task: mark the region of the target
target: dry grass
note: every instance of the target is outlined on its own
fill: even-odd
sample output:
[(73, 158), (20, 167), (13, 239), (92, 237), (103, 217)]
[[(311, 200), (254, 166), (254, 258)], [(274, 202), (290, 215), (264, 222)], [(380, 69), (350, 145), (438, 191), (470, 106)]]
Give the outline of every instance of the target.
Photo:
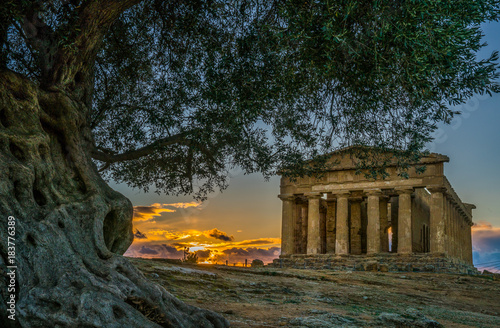
[(312, 271), (293, 269), (277, 269), (264, 267), (259, 269), (192, 265), (181, 265), (185, 269), (203, 270), (199, 272), (187, 270), (175, 271), (163, 269), (174, 265), (159, 260), (132, 259), (134, 263), (141, 269), (148, 278), (162, 285), (180, 299), (190, 304), (222, 313), (231, 323), (233, 327), (281, 327), (301, 326), (306, 327), (365, 326), (391, 326), (379, 317), (382, 313), (393, 313), (400, 314), (402, 318), (408, 317), (408, 313), (415, 311), (448, 327), (500, 327), (500, 282), (487, 277), (425, 273), (336, 272), (325, 270)]

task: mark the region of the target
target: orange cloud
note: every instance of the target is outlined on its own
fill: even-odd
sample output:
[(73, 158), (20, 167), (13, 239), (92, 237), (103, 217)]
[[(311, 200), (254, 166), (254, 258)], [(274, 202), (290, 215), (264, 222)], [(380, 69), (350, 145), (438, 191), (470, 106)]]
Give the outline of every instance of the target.
[(249, 246), (251, 245), (256, 246), (273, 245), (277, 245), (281, 244), (281, 239), (279, 238), (260, 238), (258, 239), (246, 240), (239, 242), (235, 243), (236, 245), (245, 246)]
[(207, 231), (204, 232), (207, 237), (211, 237), (217, 239), (228, 242), (230, 241), (234, 241), (234, 237), (232, 236), (230, 236), (226, 233), (217, 229), (218, 228), (214, 228), (214, 229)]
[(184, 208), (197, 208), (201, 203), (190, 202), (192, 203), (180, 203), (164, 204), (156, 203), (149, 206), (135, 206), (134, 211), (135, 216), (134, 229), (135, 240), (125, 254), (126, 256), (152, 258), (171, 258), (178, 259), (183, 257), (183, 249), (188, 248), (197, 254), (201, 262), (223, 264), (227, 259), (231, 264), (238, 263), (243, 264), (246, 259), (249, 263), (256, 258), (268, 263), (279, 256), (281, 239), (277, 238), (263, 238), (235, 241), (234, 236), (216, 228), (202, 231), (196, 230), (177, 230), (172, 222), (159, 224), (152, 220), (155, 216), (159, 216), (164, 212), (172, 212), (179, 211)]
[(173, 213), (171, 212), (176, 212), (177, 209), (196, 208), (201, 206), (203, 204), (200, 202), (191, 202), (184, 202), (172, 203), (166, 204), (154, 203), (148, 206), (134, 206), (134, 221), (148, 221), (153, 219), (156, 217), (161, 216), (161, 213), (168, 212)]
[(199, 207), (203, 204), (200, 202), (196, 202), (192, 201), (194, 202), (183, 202), (167, 204), (163, 204), (163, 206), (169, 206), (177, 208), (184, 208), (195, 207)]
[(187, 239), (193, 237), (198, 237), (203, 235), (203, 233), (199, 231), (194, 230), (184, 231), (181, 232), (172, 230), (160, 229), (152, 229), (148, 230), (148, 235), (150, 235), (150, 239), (159, 240), (169, 241), (170, 240), (180, 240)]
[(155, 203), (148, 206), (134, 206), (134, 215), (133, 220), (136, 221), (148, 221), (153, 219), (161, 215), (161, 213), (166, 212), (175, 212), (175, 210), (167, 208), (164, 208), (162, 204), (156, 203)]

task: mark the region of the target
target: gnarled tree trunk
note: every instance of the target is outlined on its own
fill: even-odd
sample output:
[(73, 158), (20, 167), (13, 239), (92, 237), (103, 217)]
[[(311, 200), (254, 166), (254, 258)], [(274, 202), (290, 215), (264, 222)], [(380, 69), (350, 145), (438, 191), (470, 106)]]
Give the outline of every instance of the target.
[[(90, 156), (93, 144), (88, 122), (88, 111), (84, 104), (61, 90), (43, 90), (25, 78), (10, 71), (1, 71), (0, 76), (0, 268), (0, 326), (48, 327), (226, 327), (229, 323), (220, 315), (184, 304), (161, 287), (147, 280), (122, 254), (132, 242), (132, 206), (129, 200), (109, 187), (101, 178)], [(6, 304), (9, 299), (7, 269), (11, 265), (16, 265), (16, 322), (9, 319)], [(15, 218), (15, 264), (9, 263), (7, 247), (9, 215)]]

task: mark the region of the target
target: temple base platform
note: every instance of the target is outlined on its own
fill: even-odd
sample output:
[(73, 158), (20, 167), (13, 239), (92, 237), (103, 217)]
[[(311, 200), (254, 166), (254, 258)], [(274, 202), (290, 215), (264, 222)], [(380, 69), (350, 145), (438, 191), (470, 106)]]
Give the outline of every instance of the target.
[(479, 272), (474, 266), (458, 259), (447, 256), (445, 253), (418, 253), (408, 254), (386, 253), (377, 253), (379, 254), (361, 255), (350, 255), (320, 254), (308, 255), (304, 254), (282, 255), (279, 259), (275, 259), (270, 265), (277, 268), (316, 269), (322, 269), (338, 271), (356, 271), (389, 272), (432, 272), (462, 274), (478, 274)]

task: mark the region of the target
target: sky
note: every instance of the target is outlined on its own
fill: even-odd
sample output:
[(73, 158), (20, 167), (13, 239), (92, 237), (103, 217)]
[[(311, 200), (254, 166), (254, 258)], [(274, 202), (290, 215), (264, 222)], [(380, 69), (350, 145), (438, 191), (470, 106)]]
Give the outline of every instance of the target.
[[(269, 262), (278, 257), (280, 252), (281, 216), (281, 202), (277, 197), (279, 190), (279, 177), (274, 177), (266, 182), (260, 174), (245, 175), (237, 169), (230, 173), (229, 189), (211, 194), (208, 200), (202, 203), (194, 202), (190, 196), (176, 197), (147, 193), (111, 182), (111, 186), (129, 198), (134, 206), (134, 222), (135, 240), (125, 255), (129, 256), (183, 258), (183, 247), (189, 247), (191, 251), (196, 251), (201, 261), (223, 264), (226, 260), (231, 264), (258, 259)], [(428, 145), (428, 150), (449, 156), (450, 162), (445, 164), (445, 173), (457, 193), (463, 202), (476, 204), (477, 208), (473, 212), (473, 252), (474, 264), (478, 267), (500, 272), (500, 94), (492, 97), (476, 95), (465, 104), (456, 108), (463, 114), (455, 118), (450, 125), (441, 125), (436, 132), (434, 142)], [(478, 56), (485, 57), (495, 50), (500, 50), (500, 23), (496, 22), (483, 25), (487, 45)]]

